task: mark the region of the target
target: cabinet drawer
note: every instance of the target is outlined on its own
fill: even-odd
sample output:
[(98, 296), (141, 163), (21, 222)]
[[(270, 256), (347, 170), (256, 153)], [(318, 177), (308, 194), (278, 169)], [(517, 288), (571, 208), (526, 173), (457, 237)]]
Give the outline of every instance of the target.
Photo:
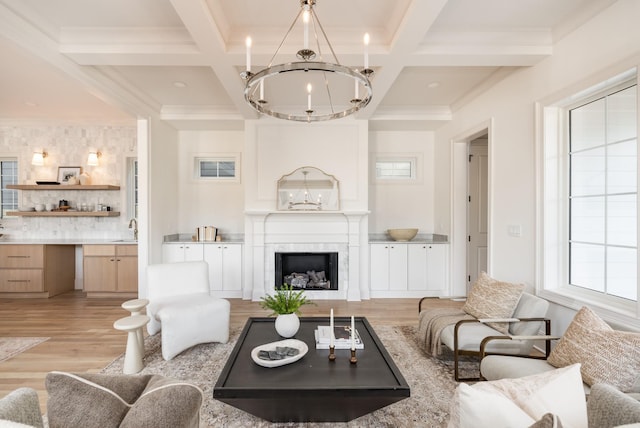
[(115, 247), (116, 255), (121, 256), (137, 256), (138, 252), (137, 249), (137, 245), (116, 245)]
[(43, 269), (2, 269), (0, 272), (0, 292), (40, 292), (44, 291), (43, 282)]
[(44, 268), (44, 254), (43, 245), (0, 245), (0, 268)]
[(83, 245), (83, 256), (115, 256), (116, 252), (116, 245)]

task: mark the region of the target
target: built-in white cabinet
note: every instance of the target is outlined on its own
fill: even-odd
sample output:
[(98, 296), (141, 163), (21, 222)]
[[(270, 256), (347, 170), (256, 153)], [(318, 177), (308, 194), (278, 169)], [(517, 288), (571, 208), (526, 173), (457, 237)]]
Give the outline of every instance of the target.
[(242, 288), (242, 245), (235, 243), (204, 244), (204, 259), (209, 265), (210, 287), (211, 291), (240, 291)]
[(370, 243), (370, 280), (372, 297), (412, 297), (432, 295), (445, 295), (448, 289), (448, 244), (387, 242), (389, 243)]
[(168, 263), (188, 261), (196, 261), (204, 259), (203, 248), (203, 243), (190, 243), (182, 242), (180, 243), (164, 243), (162, 247), (163, 257), (163, 262)]
[(170, 243), (164, 243), (162, 247), (164, 263), (187, 261), (195, 261), (204, 260), (209, 264), (209, 274), (210, 290), (220, 297), (242, 297), (242, 250), (243, 246), (241, 243), (211, 242), (200, 243), (174, 242)]
[(407, 290), (407, 280), (408, 276), (407, 265), (407, 244), (397, 244), (385, 243), (383, 244), (371, 244), (371, 274), (370, 281), (372, 290)]

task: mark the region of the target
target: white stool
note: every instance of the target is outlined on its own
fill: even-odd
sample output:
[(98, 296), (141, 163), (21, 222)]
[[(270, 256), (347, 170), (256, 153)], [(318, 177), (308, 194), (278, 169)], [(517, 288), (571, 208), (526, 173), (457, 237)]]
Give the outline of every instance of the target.
[[(127, 311), (131, 312), (131, 316), (142, 315), (142, 311), (149, 303), (149, 299), (132, 299), (134, 300), (129, 300), (122, 303), (121, 307)], [(138, 338), (138, 342), (140, 346), (140, 352), (144, 357), (144, 341), (143, 330), (141, 327), (137, 332)]]
[(135, 315), (122, 318), (114, 322), (114, 327), (115, 329), (128, 332), (127, 342), (123, 370), (123, 374), (134, 374), (140, 372), (144, 366), (143, 363), (143, 353), (141, 349), (138, 332), (149, 322), (150, 318), (146, 315)]
[(135, 299), (133, 300), (129, 300), (122, 303), (121, 307), (126, 310), (131, 312), (131, 315), (141, 315), (142, 310), (149, 304), (149, 299)]

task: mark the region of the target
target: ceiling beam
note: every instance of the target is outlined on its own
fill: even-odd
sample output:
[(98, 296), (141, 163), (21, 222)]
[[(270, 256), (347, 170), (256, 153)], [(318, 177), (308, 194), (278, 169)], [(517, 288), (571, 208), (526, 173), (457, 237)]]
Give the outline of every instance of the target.
[(381, 68), (374, 76), (372, 83), (374, 93), (371, 101), (365, 109), (358, 113), (358, 119), (368, 119), (372, 116), (402, 70), (406, 60), (418, 47), (444, 7), (449, 0), (413, 0), (407, 10), (401, 24), (393, 38), (389, 53), (385, 55), (372, 55), (370, 62), (372, 66)]
[(244, 85), (234, 65), (233, 59), (227, 56), (225, 50), (225, 44), (221, 32), (211, 14), (205, 0), (184, 1), (178, 0), (170, 0), (176, 12), (181, 19), (198, 48), (209, 60), (208, 64), (213, 70), (241, 115), (246, 119), (256, 119), (259, 114), (244, 101)]

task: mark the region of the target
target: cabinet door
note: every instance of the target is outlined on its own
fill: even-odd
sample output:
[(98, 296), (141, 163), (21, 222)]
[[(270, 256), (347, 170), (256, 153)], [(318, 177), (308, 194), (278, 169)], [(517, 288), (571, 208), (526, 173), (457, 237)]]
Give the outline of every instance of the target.
[(166, 244), (166, 243), (162, 245), (162, 257), (163, 263), (171, 263), (184, 261), (184, 248), (183, 244)]
[(204, 260), (208, 263), (209, 275), (209, 286), (211, 291), (221, 291), (223, 288), (223, 246), (220, 244), (205, 244), (203, 251)]
[(242, 245), (238, 244), (223, 244), (222, 283), (223, 290), (232, 290), (236, 291), (242, 289)]
[(184, 251), (184, 261), (201, 261), (204, 259), (203, 250), (203, 244), (193, 243), (183, 243)]
[(126, 292), (138, 292), (138, 257), (130, 256), (118, 256), (117, 261), (117, 291)]
[(194, 261), (203, 260), (203, 244), (193, 243), (166, 243), (162, 245), (163, 257), (163, 263), (170, 263), (188, 261)]
[(84, 266), (84, 292), (112, 292), (116, 290), (117, 272), (116, 256), (92, 256), (90, 257), (84, 257), (83, 268)]
[(370, 244), (370, 282), (372, 290), (389, 290), (389, 244)]
[(407, 268), (408, 264), (407, 253), (408, 244), (390, 244), (389, 253), (389, 290), (407, 290), (408, 273)]
[(427, 290), (438, 290), (447, 291), (449, 287), (448, 280), (448, 252), (449, 246), (446, 244), (431, 244), (427, 246)]
[(427, 289), (427, 244), (408, 244), (408, 290), (423, 290)]

